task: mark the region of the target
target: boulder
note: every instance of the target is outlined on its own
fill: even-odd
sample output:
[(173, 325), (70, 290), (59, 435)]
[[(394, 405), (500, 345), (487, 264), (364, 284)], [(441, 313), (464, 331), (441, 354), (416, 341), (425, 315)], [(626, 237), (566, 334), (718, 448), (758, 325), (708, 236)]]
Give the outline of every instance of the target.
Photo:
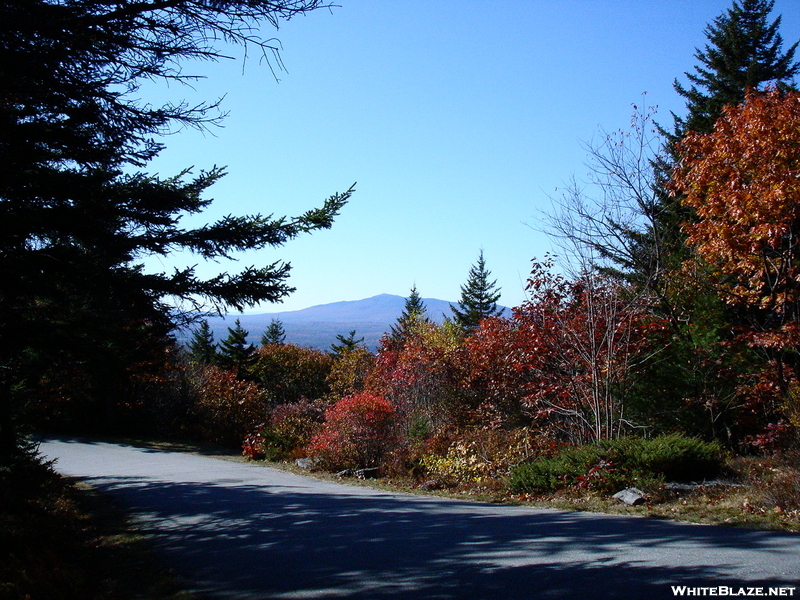
[(636, 488), (628, 488), (613, 495), (613, 497), (626, 504), (633, 506), (639, 505), (645, 503), (644, 493)]

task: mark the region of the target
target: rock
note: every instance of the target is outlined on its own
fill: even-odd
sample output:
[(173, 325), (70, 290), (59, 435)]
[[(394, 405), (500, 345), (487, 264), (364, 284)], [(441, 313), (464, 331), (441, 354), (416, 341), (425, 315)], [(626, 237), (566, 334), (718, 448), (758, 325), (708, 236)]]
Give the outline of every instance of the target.
[(433, 491), (441, 489), (443, 487), (441, 482), (435, 479), (434, 480), (430, 480), (423, 483), (419, 485), (419, 489), (426, 491)]
[(629, 505), (633, 506), (642, 504), (645, 502), (644, 493), (636, 488), (628, 488), (613, 495), (613, 497)]
[(375, 478), (379, 475), (379, 470), (378, 466), (373, 468), (368, 468), (360, 469), (353, 472), (355, 476), (360, 479), (368, 479)]
[(296, 459), (295, 464), (299, 467), (306, 469), (311, 469), (319, 463), (319, 458), (299, 458), (301, 459)]

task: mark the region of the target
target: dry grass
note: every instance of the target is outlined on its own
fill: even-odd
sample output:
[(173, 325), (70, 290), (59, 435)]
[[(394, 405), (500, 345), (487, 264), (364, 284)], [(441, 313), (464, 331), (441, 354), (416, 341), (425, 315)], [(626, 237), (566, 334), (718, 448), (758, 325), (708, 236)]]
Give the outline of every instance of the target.
[(739, 457), (730, 461), (726, 467), (723, 480), (700, 485), (684, 486), (664, 486), (645, 495), (646, 503), (638, 506), (628, 506), (611, 497), (576, 488), (569, 488), (556, 493), (539, 495), (509, 495), (497, 486), (477, 486), (472, 490), (460, 490), (458, 492), (490, 497), (495, 501), (505, 501), (545, 508), (643, 516), (701, 524), (709, 524), (756, 529), (800, 532), (800, 454), (796, 451), (773, 457)]
[[(563, 490), (557, 493), (544, 495), (510, 495), (501, 482), (478, 484), (468, 487), (427, 486), (408, 478), (362, 480), (351, 477), (342, 478), (332, 474), (319, 471), (310, 472), (291, 463), (262, 463), (268, 466), (329, 481), (418, 494), (564, 510), (577, 510), (609, 514), (632, 515), (700, 524), (731, 526), (753, 529), (800, 532), (800, 471), (792, 466), (791, 459), (740, 458), (732, 462), (727, 473), (729, 480), (683, 489), (666, 487), (646, 495), (647, 503), (639, 506), (628, 506), (613, 498), (578, 489)], [(794, 495), (787, 493), (787, 479), (793, 482)], [(781, 467), (765, 467), (765, 461), (769, 464), (779, 463)], [(776, 502), (779, 493), (781, 500)]]

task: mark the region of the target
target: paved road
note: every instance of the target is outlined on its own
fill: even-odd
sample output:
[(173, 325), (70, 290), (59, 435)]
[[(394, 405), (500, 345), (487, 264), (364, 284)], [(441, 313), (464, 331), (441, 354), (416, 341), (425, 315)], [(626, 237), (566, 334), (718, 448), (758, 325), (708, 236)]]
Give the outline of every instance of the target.
[(64, 474), (79, 477), (103, 491), (111, 493), (130, 509), (140, 527), (152, 537), (158, 551), (200, 598), (239, 599), (332, 599), (397, 600), (652, 599), (676, 597), (671, 586), (729, 587), (736, 594), (745, 586), (783, 587), (782, 595), (800, 597), (800, 536), (665, 522), (658, 520), (498, 506), (400, 494), (324, 482), (259, 466), (121, 445), (53, 439), (41, 444), (42, 453), (57, 460), (56, 469)]

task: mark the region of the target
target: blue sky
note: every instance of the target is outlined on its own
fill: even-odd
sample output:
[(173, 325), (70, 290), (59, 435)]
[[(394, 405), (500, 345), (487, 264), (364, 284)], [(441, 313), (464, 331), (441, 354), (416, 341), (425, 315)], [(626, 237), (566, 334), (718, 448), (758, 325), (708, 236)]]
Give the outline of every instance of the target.
[[(253, 55), (244, 64), (239, 50), (235, 60), (187, 65), (185, 71), (205, 75), (193, 88), (143, 89), (143, 98), (223, 99), (228, 118), (211, 134), (188, 130), (166, 138), (167, 149), (148, 169), (165, 177), (188, 167), (227, 166), (228, 175), (208, 192), (215, 202), (196, 224), (228, 214), (297, 215), (357, 181), (357, 191), (331, 230), (301, 237), (280, 248), (243, 254), (237, 263), (198, 265), (198, 271), (206, 275), (285, 260), (294, 266), (290, 283), (298, 289), (281, 304), (263, 305), (246, 312), (274, 312), (388, 293), (406, 296), (414, 283), (422, 296), (455, 301), (481, 248), (502, 292), (501, 303), (513, 307), (522, 302), (531, 260), (554, 248), (535, 225), (569, 178), (587, 176), (585, 142), (629, 125), (634, 102), (658, 106), (657, 122), (671, 124), (670, 110), (682, 114), (684, 104), (671, 85), (695, 64), (694, 51), (705, 44), (704, 26), (731, 5), (728, 0), (413, 0), (401, 3), (382, 0), (339, 0), (340, 7), (308, 14), (265, 33), (280, 40), (286, 72), (273, 73)], [(800, 1), (776, 0), (773, 16), (782, 15), (785, 48), (800, 38)], [(199, 262), (193, 256), (148, 261), (151, 271)]]

